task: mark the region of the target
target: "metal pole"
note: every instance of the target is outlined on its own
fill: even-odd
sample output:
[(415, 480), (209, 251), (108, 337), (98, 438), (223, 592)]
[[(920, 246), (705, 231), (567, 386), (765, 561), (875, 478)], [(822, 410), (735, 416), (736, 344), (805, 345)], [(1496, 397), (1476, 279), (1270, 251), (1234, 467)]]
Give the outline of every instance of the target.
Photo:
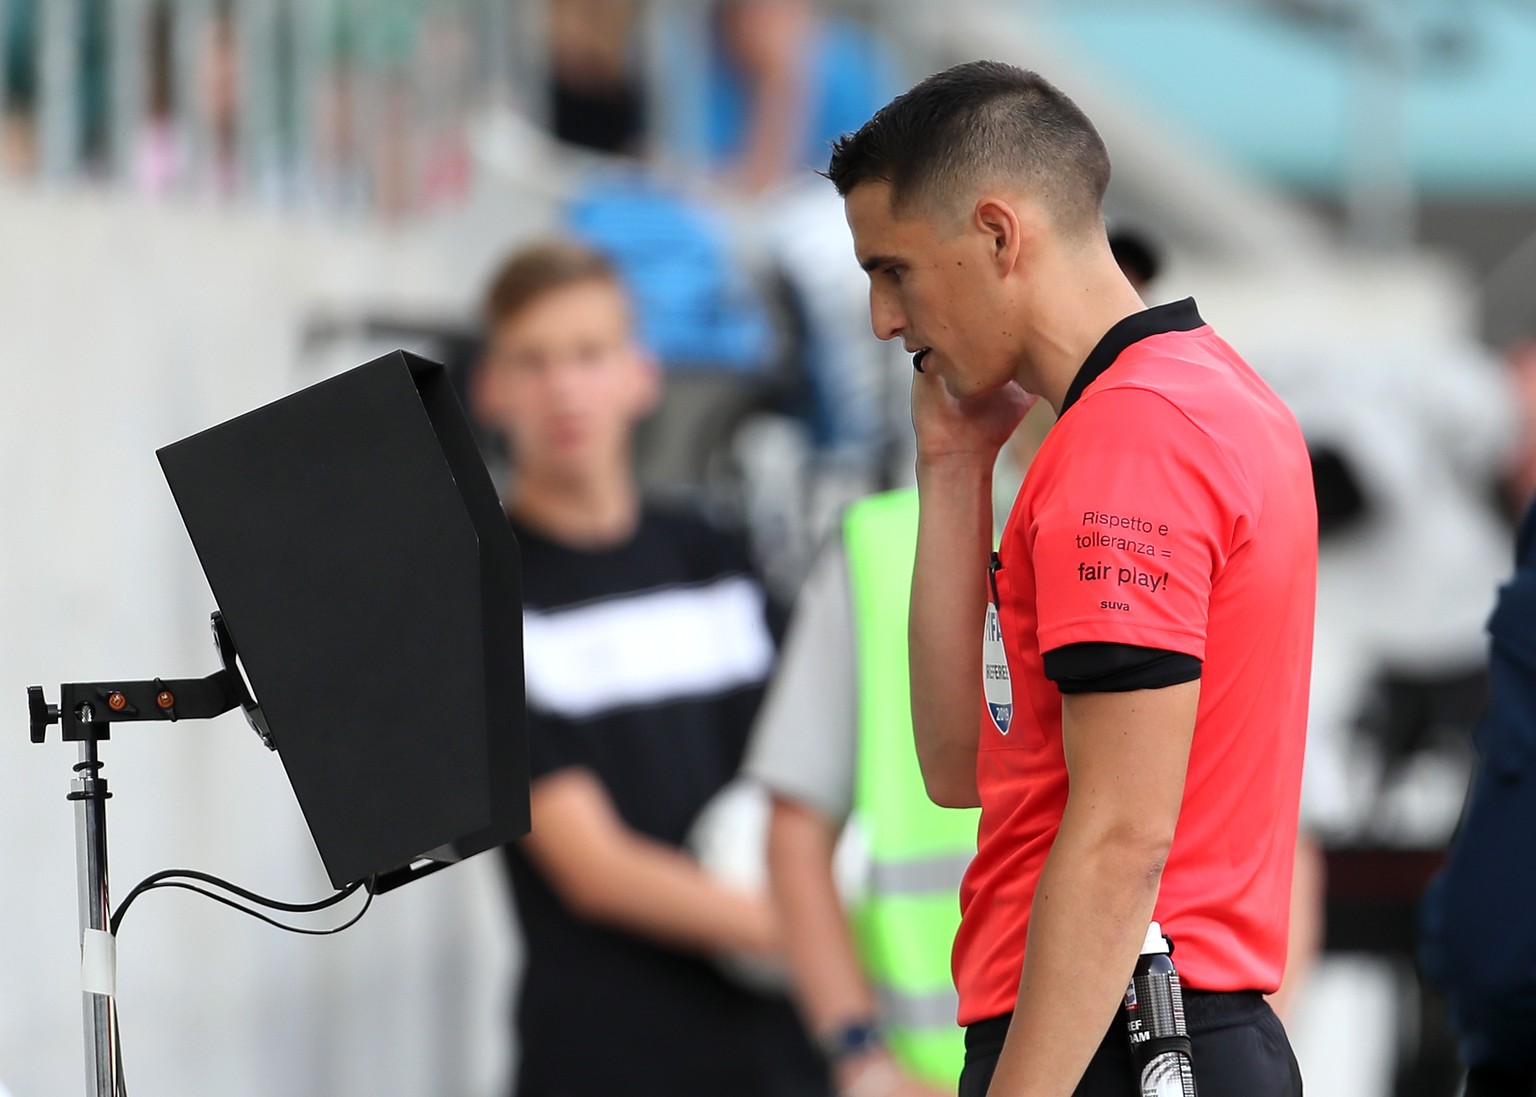
[[(106, 835), (106, 800), (109, 796), (106, 780), (100, 774), (102, 763), (98, 760), (96, 740), (90, 739), (80, 742), (80, 762), (76, 765), (69, 798), (76, 806), (76, 846), (79, 916), (82, 939), (82, 980), (84, 1001), (86, 1089), (87, 1097), (116, 1097), (118, 1090), (116, 1036), (114, 1020), (114, 1002), (110, 963), (110, 939), (100, 936), (109, 932), (110, 911)], [(100, 970), (103, 948), (106, 952), (106, 971)]]
[(278, 14), (274, 0), (237, 0), (233, 12), (237, 53), (240, 61), (239, 118), (239, 157), (244, 190), (259, 199), (270, 198), (277, 190), (272, 184), (279, 176), (278, 166), (281, 159), (280, 139), (278, 129)]
[(204, 104), (203, 56), (207, 47), (209, 24), (206, 0), (176, 0), (169, 5), (172, 21), (172, 111), (186, 161), (180, 170), (185, 177), (177, 181), (184, 188), (190, 181), (204, 189), (212, 173), (209, 166), (214, 147), (209, 116)]
[(111, 121), (108, 156), (111, 173), (120, 181), (132, 181), (135, 154), (145, 113), (145, 59), (148, 47), (147, 12), (144, 0), (111, 0), (108, 26), (110, 35), (111, 83), (110, 99)]
[(649, 0), (641, 9), (643, 44), (643, 77), (647, 107), (646, 130), (646, 155), (652, 164), (696, 169), (708, 163), (706, 102), (707, 59), (710, 49), (710, 8), (696, 0)]
[(1346, 208), (1350, 234), (1357, 245), (1376, 252), (1398, 252), (1411, 246), (1415, 236), (1416, 208), (1406, 116), (1412, 29), (1407, 22), (1412, 16), (1388, 0), (1369, 0), (1359, 6), (1355, 48), (1356, 87), (1352, 113), (1352, 147), (1346, 193)]
[(80, 0), (56, 0), (41, 5), (38, 41), (37, 114), (40, 137), (41, 163), (45, 177), (54, 181), (67, 179), (78, 172), (82, 141), (79, 92), (82, 37)]
[(287, 11), (291, 48), (291, 129), (287, 156), (294, 186), (294, 197), (301, 206), (323, 208), (331, 201), (330, 180), (324, 146), (328, 130), (321, 116), (332, 107), (329, 95), (330, 79), (334, 71), (331, 61), (331, 41), (335, 16), (329, 0), (300, 0), (290, 3)]
[(496, 0), (486, 0), (484, 14), (488, 47), (488, 76), (494, 106), (515, 104), (534, 125), (547, 132), (553, 132), (553, 113), (550, 88), (550, 0), (537, 0), (512, 7)]

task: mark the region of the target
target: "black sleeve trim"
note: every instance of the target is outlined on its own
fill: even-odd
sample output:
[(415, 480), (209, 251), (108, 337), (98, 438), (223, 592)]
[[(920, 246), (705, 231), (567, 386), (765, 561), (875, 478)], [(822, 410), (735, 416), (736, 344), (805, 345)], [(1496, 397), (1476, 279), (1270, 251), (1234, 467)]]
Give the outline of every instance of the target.
[(1056, 683), (1062, 695), (1092, 692), (1124, 692), (1165, 687), (1199, 679), (1202, 672), (1202, 661), (1189, 654), (1133, 645), (1101, 642), (1086, 642), (1066, 645), (1043, 654), (1045, 676)]

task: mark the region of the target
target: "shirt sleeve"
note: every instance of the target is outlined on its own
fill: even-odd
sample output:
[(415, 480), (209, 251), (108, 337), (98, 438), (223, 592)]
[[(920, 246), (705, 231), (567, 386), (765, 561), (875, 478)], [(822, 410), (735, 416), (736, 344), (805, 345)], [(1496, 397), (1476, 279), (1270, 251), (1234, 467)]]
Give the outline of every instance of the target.
[(1130, 645), (1204, 659), (1210, 588), (1233, 548), (1245, 496), (1237, 471), (1216, 444), (1165, 397), (1143, 389), (1125, 388), (1091, 394), (1062, 418), (1069, 429), (1051, 481), (1043, 488), (1030, 519), (1029, 535), (1036, 589), (1038, 644), (1042, 653), (1082, 643)]
[(754, 727), (743, 768), (744, 775), (767, 787), (769, 791), (812, 807), (839, 825), (846, 820), (852, 806), (857, 730), (856, 652), (849, 582), (842, 541), (834, 537), (815, 561), (798, 597), (777, 668)]

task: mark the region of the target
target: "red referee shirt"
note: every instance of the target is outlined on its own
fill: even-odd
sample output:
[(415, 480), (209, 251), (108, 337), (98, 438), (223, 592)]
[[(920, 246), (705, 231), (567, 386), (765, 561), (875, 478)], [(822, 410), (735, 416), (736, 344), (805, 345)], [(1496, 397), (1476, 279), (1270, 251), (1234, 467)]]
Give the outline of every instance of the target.
[(1202, 660), (1201, 693), (1179, 822), (1162, 878), (1155, 916), (1176, 943), (1176, 961), (1185, 986), (1207, 990), (1275, 990), (1283, 971), (1306, 720), (1316, 576), (1316, 516), (1310, 465), (1298, 425), (1284, 405), (1186, 300), (1133, 315), (1111, 329), (1085, 363), (1024, 482), (1002, 538), (988, 627), (978, 771), (982, 816), (976, 857), (961, 888), (962, 920), (953, 955), (962, 1025), (1006, 1013), (1014, 1008), (1034, 890), (1066, 804), (1068, 782), (1062, 747), (1061, 694), (1044, 673), (1044, 653), (1079, 643), (1113, 643), (1181, 653)]

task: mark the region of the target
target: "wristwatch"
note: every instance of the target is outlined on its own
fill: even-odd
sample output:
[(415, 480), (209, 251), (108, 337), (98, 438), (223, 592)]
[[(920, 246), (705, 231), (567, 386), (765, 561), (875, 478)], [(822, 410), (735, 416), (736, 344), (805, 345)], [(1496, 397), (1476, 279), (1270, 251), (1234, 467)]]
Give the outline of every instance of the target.
[(884, 1047), (885, 1043), (882, 1031), (874, 1019), (858, 1019), (843, 1024), (823, 1035), (820, 1042), (821, 1048), (828, 1061), (834, 1065)]

